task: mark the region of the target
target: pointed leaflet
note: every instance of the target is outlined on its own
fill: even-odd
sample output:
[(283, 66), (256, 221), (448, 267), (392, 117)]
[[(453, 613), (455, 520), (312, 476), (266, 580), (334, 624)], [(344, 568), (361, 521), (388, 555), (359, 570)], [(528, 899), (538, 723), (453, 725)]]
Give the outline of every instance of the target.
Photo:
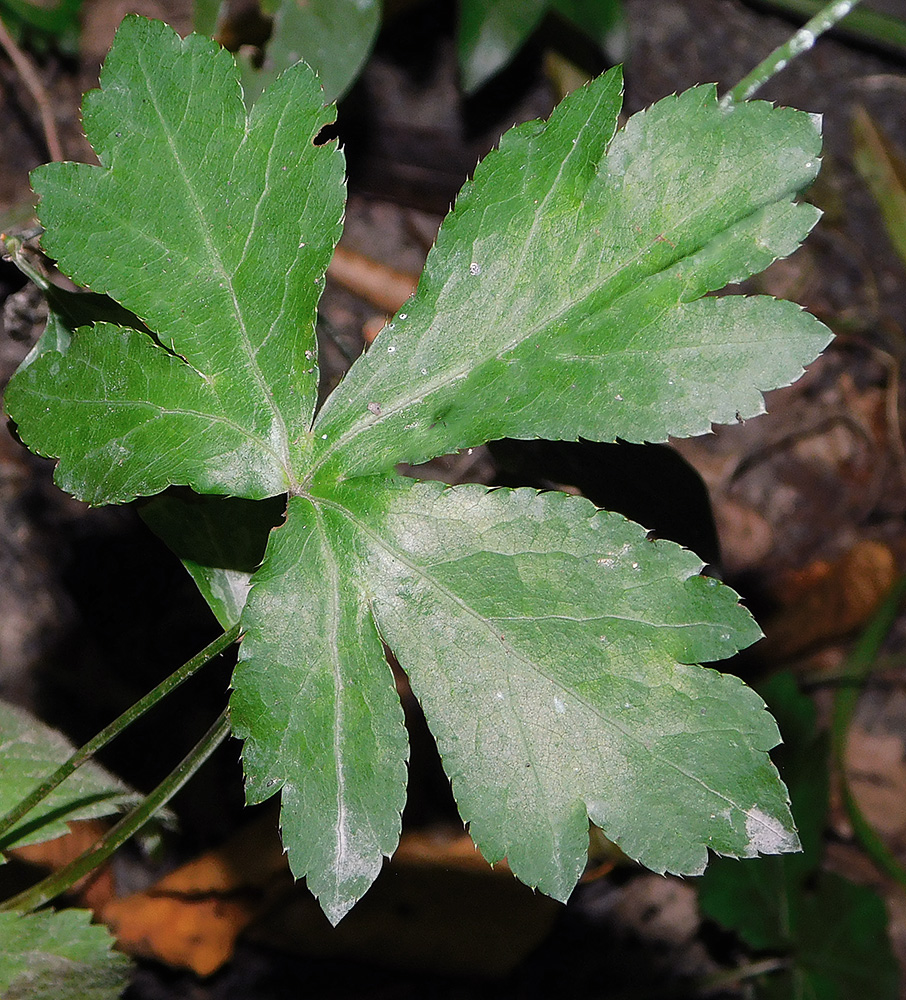
[(552, 0), (551, 9), (571, 23), (599, 46), (612, 62), (624, 61), (628, 53), (628, 26), (622, 0)]
[(474, 93), (511, 61), (538, 26), (547, 11), (551, 9), (569, 21), (611, 57), (611, 61), (619, 61), (625, 57), (627, 47), (625, 43), (626, 27), (620, 0), (461, 0), (458, 36), (458, 56), (463, 90), (469, 94)]
[[(44, 355), (13, 381), (7, 403), (25, 441), (37, 451), (62, 458), (58, 478), (66, 489), (97, 504), (155, 492), (172, 483), (190, 484), (199, 490), (262, 497), (285, 491), (303, 454), (316, 394), (314, 319), (324, 271), (338, 235), (343, 205), (343, 162), (335, 147), (315, 147), (312, 140), (330, 118), (311, 70), (299, 63), (275, 82), (246, 119), (233, 58), (208, 40), (194, 35), (182, 40), (167, 26), (130, 16), (123, 22), (102, 74), (102, 89), (86, 96), (83, 122), (102, 165), (50, 164), (33, 174), (47, 249), (74, 280), (108, 294), (146, 321), (161, 343), (137, 332), (80, 331), (69, 350), (65, 375), (56, 356)], [(86, 424), (92, 424), (92, 447), (86, 454), (82, 438)], [(145, 470), (149, 452), (160, 456)]]
[(817, 220), (817, 209), (790, 201), (817, 173), (820, 136), (815, 118), (758, 101), (720, 109), (712, 86), (695, 88), (636, 115), (611, 142), (620, 105), (620, 74), (615, 69), (563, 100), (547, 123), (529, 122), (510, 131), (477, 169), (442, 228), (414, 300), (408, 303), (324, 405), (315, 428), (320, 463), (355, 475), (382, 470), (401, 460), (413, 463), (500, 437), (650, 441), (704, 432), (711, 424), (753, 415), (764, 409), (760, 392), (796, 379), (831, 337), (826, 328), (795, 305), (763, 297), (701, 297), (792, 252)]
[[(332, 651), (349, 649), (360, 670), (371, 660), (357, 650), (369, 616), (402, 663), (424, 708), (472, 835), (490, 861), (506, 856), (518, 877), (560, 899), (567, 897), (585, 865), (588, 815), (627, 852), (655, 870), (696, 873), (704, 869), (708, 848), (738, 857), (797, 848), (783, 786), (766, 755), (779, 736), (761, 700), (738, 680), (693, 664), (730, 655), (759, 636), (757, 627), (728, 588), (696, 575), (702, 563), (673, 543), (649, 542), (639, 526), (566, 495), (439, 485), (384, 478), (358, 480), (293, 505), (284, 532), (298, 567), (306, 566), (288, 601), (269, 554), (265, 582), (251, 591), (250, 661), (237, 672), (233, 722), (248, 733), (252, 719), (263, 734), (244, 755), (258, 795), (265, 776), (287, 780), (258, 744), (268, 740), (302, 766), (298, 778), (333, 792), (335, 692), (341, 692), (350, 664)], [(283, 810), (284, 837), (311, 837), (325, 803), (314, 792)], [(319, 732), (318, 713), (330, 713), (323, 731), (299, 756), (285, 707), (274, 721), (266, 718), (265, 704), (292, 705), (301, 733)], [(293, 630), (266, 645), (264, 620), (280, 621), (293, 608)], [(280, 681), (273, 664), (294, 656), (305, 668)], [(373, 750), (347, 776), (381, 759)], [(353, 691), (372, 689), (370, 680), (354, 682)], [(347, 647), (340, 632), (352, 632), (356, 642)], [(325, 691), (319, 700), (309, 695), (318, 683)], [(348, 769), (348, 753), (335, 766)]]
[(458, 39), (458, 51), (462, 88), (468, 94), (474, 93), (512, 59), (539, 23), (550, 4), (550, 0), (460, 0)]
[(243, 758), (248, 802), (260, 802), (282, 789), (281, 835), (295, 876), (304, 876), (331, 922), (337, 923), (369, 887), (398, 843), (401, 811), (405, 800), (407, 745), (401, 708), (361, 583), (352, 570), (358, 560), (349, 532), (338, 531), (328, 514), (301, 497), (291, 498), (286, 524), (272, 532), (264, 564), (257, 574), (242, 618), (245, 635), (233, 681), (230, 718), (235, 736), (244, 739)]
[(92, 923), (92, 913), (87, 910), (66, 909), (60, 912), (45, 910), (36, 913), (0, 912), (0, 994), (7, 1000), (117, 1000), (127, 986), (132, 965), (126, 956), (114, 950), (115, 940), (106, 928)]

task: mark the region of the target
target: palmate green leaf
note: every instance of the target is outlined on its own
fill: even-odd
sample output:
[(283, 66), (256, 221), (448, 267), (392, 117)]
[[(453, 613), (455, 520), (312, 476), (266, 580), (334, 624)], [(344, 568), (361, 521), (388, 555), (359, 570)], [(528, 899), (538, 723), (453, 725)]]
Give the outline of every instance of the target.
[(720, 109), (713, 86), (699, 87), (659, 102), (614, 135), (621, 97), (621, 74), (615, 69), (563, 100), (547, 123), (530, 122), (510, 130), (479, 166), (443, 225), (416, 293), (323, 406), (315, 426), (318, 460), (338, 475), (374, 473), (401, 459), (414, 463), (501, 437), (651, 441), (706, 432), (713, 422), (730, 422), (763, 412), (762, 391), (791, 382), (830, 340), (829, 330), (796, 305), (763, 297), (702, 297), (753, 274), (793, 251), (819, 217), (816, 208), (790, 201), (818, 172), (820, 132), (813, 116), (757, 101)]
[[(171, 484), (188, 484), (197, 490), (259, 498), (285, 492), (305, 450), (316, 393), (314, 313), (343, 210), (343, 161), (335, 146), (316, 147), (312, 141), (330, 118), (311, 70), (299, 63), (275, 82), (246, 119), (234, 60), (210, 41), (193, 35), (183, 41), (166, 25), (131, 17), (122, 24), (102, 75), (102, 89), (86, 96), (83, 123), (102, 165), (51, 164), (33, 173), (47, 249), (75, 281), (111, 296), (143, 319), (159, 338), (105, 328), (77, 333), (65, 363), (51, 353), (37, 360), (12, 383), (6, 402), (24, 440), (43, 453), (60, 457), (59, 482), (73, 494), (96, 504), (156, 493)], [(92, 426), (91, 448), (85, 449), (81, 431)], [(68, 405), (61, 400), (60, 379), (67, 379)], [(36, 427), (30, 418), (51, 406)], [(172, 459), (148, 462), (149, 451)]]
[[(97, 818), (128, 809), (137, 804), (141, 797), (117, 778), (93, 762), (88, 762), (72, 775), (6, 834), (0, 840), (2, 850), (50, 840), (68, 833), (67, 822), (79, 819)], [(5, 815), (70, 756), (74, 749), (62, 734), (41, 722), (22, 709), (0, 701), (0, 816)]]
[(116, 1000), (128, 984), (131, 964), (126, 956), (113, 950), (114, 939), (105, 927), (93, 924), (91, 911), (70, 909), (57, 912), (47, 910), (30, 914), (0, 912), (0, 992), (5, 1000)]
[(292, 499), (286, 524), (273, 533), (264, 567), (256, 576), (243, 621), (247, 628), (230, 707), (234, 730), (245, 739), (244, 763), (253, 802), (283, 786), (283, 832), (294, 873), (307, 876), (330, 919), (338, 920), (377, 874), (381, 854), (394, 848), (405, 760), (399, 726), (399, 706), (380, 694), (390, 685), (377, 634), (395, 651), (422, 703), (473, 838), (491, 862), (506, 857), (519, 878), (562, 900), (568, 896), (585, 865), (588, 817), (632, 856), (658, 871), (701, 873), (709, 849), (741, 858), (798, 848), (784, 793), (766, 753), (780, 738), (761, 700), (737, 679), (693, 665), (730, 655), (760, 635), (730, 589), (699, 576), (701, 561), (673, 543), (650, 542), (640, 526), (567, 495), (440, 485), (380, 477)]
[[(282, 828), (290, 862), (336, 922), (364, 892), (397, 842), (407, 753), (401, 712), (381, 641), (396, 652), (424, 706), (472, 834), (491, 860), (505, 856), (522, 879), (564, 899), (582, 871), (589, 816), (629, 853), (658, 871), (701, 872), (709, 850), (742, 857), (797, 848), (784, 790), (767, 756), (778, 735), (759, 698), (739, 681), (699, 667), (754, 641), (759, 631), (730, 590), (699, 577), (700, 561), (675, 545), (649, 542), (642, 528), (565, 496), (416, 484), (391, 476), (392, 466), (503, 435), (645, 439), (706, 429), (710, 421), (758, 412), (763, 390), (793, 379), (827, 340), (826, 330), (789, 303), (702, 296), (792, 250), (814, 221), (815, 212), (790, 200), (817, 170), (818, 127), (808, 116), (759, 104), (722, 111), (709, 87), (661, 102), (614, 138), (621, 80), (612, 72), (569, 98), (548, 122), (521, 126), (482, 164), (444, 228), (417, 297), (329, 399), (314, 425), (314, 309), (343, 204), (339, 153), (311, 143), (327, 116), (310, 71), (296, 65), (276, 81), (245, 119), (233, 62), (209, 43), (134, 19), (125, 21), (85, 118), (103, 166), (53, 165), (37, 177), (47, 244), (69, 274), (120, 301), (154, 332), (103, 325), (77, 330), (66, 353), (47, 350), (14, 378), (6, 401), (24, 439), (38, 452), (61, 457), (58, 481), (95, 504), (159, 492), (172, 483), (253, 500), (289, 492), (286, 522), (273, 530), (241, 617), (245, 635), (230, 705), (233, 728), (242, 739), (249, 801), (283, 795)], [(231, 541), (226, 506), (199, 519), (217, 543), (183, 555), (222, 622), (235, 621), (265, 528), (258, 517)], [(157, 526), (178, 550), (178, 512), (171, 508)]]

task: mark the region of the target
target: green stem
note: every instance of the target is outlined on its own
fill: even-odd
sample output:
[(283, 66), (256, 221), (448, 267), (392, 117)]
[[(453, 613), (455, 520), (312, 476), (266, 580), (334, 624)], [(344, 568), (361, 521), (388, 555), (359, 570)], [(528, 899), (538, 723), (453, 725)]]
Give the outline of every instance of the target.
[(39, 258), (38, 252), (27, 248), (27, 239), (44, 231), (40, 228), (27, 235), (0, 233), (0, 245), (4, 256), (8, 257), (13, 264), (42, 291), (47, 292), (52, 285), (47, 274), (29, 260), (29, 251), (34, 258)]
[(184, 759), (134, 810), (121, 819), (98, 843), (62, 869), (0, 905), (0, 911), (16, 910), (25, 913), (33, 911), (69, 889), (82, 878), (101, 864), (119, 847), (129, 839), (161, 808), (180, 790), (230, 732), (228, 712), (225, 708), (214, 724)]
[(22, 800), (0, 820), (0, 850), (4, 845), (4, 837), (14, 826), (76, 770), (89, 760), (96, 752), (117, 736), (129, 725), (140, 717), (163, 698), (236, 641), (241, 633), (238, 623), (215, 640), (174, 672), (88, 742), (74, 752), (72, 756)]
[(848, 658), (844, 671), (846, 678), (854, 683), (838, 688), (834, 701), (832, 721), (832, 749), (838, 772), (842, 797), (858, 840), (877, 867), (901, 884), (906, 886), (906, 870), (863, 814), (849, 784), (846, 767), (846, 752), (849, 727), (857, 704), (862, 683), (871, 670), (883, 642), (895, 621), (906, 594), (906, 575), (893, 587), (879, 610)]
[[(867, 42), (901, 54), (906, 53), (906, 18), (867, 9), (854, 10), (848, 18), (842, 32), (860, 41)], [(774, 8), (783, 13), (808, 17), (816, 13), (822, 6), (823, 0), (760, 0), (761, 4)]]
[(812, 48), (818, 37), (845, 17), (861, 0), (833, 0), (827, 4), (786, 42), (777, 48), (724, 96), (721, 100), (721, 105), (726, 106), (749, 99), (761, 87), (776, 74), (786, 67), (793, 58)]

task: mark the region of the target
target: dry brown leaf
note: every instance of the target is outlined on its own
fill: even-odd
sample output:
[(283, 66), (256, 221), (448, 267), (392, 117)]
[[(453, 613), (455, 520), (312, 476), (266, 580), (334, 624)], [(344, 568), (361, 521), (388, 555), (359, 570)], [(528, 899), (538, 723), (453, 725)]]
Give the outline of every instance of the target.
[[(123, 951), (209, 976), (231, 958), (238, 936), (248, 929), (271, 947), (317, 955), (349, 954), (438, 970), (498, 974), (507, 970), (545, 935), (559, 908), (557, 903), (536, 894), (512, 878), (504, 861), (492, 869), (481, 856), (466, 833), (453, 827), (404, 835), (384, 876), (336, 930), (329, 926), (314, 898), (300, 886), (294, 888), (277, 833), (275, 816), (269, 814), (239, 832), (221, 848), (208, 853), (174, 871), (146, 891), (107, 904), (99, 915), (110, 927)], [(502, 949), (488, 949), (489, 936), (501, 938)]]
[[(69, 833), (55, 839), (12, 849), (8, 853), (12, 858), (53, 871), (60, 870), (96, 844), (107, 831), (108, 826), (103, 820), (82, 820), (69, 823)], [(105, 864), (86, 875), (73, 886), (72, 893), (77, 896), (81, 904), (96, 911), (102, 909), (115, 895), (114, 882), (110, 867)]]
[(901, 842), (906, 838), (906, 763), (902, 738), (895, 733), (871, 732), (858, 725), (850, 727), (847, 739), (846, 766), (850, 787), (857, 800), (860, 809), (871, 826), (886, 839)]
[(468, 833), (447, 827), (439, 827), (432, 830), (404, 834), (393, 858), (394, 863), (409, 866), (442, 867), (453, 870), (503, 873), (511, 878), (509, 866), (504, 860), (491, 867), (478, 850)]
[(871, 540), (864, 540), (857, 543), (838, 560), (831, 562), (820, 560), (786, 577), (779, 589), (785, 606), (763, 625), (766, 635), (761, 651), (763, 655), (778, 659), (791, 658), (813, 647), (843, 638), (858, 629), (870, 620), (897, 577), (897, 566), (892, 552), (885, 544)]
[(98, 915), (110, 928), (117, 938), (120, 949), (135, 956), (151, 957), (176, 967), (187, 968), (203, 976), (212, 974), (231, 957), (237, 937), (291, 881), (273, 815), (267, 815), (239, 831), (221, 848), (207, 853), (172, 872), (146, 891), (109, 902)]

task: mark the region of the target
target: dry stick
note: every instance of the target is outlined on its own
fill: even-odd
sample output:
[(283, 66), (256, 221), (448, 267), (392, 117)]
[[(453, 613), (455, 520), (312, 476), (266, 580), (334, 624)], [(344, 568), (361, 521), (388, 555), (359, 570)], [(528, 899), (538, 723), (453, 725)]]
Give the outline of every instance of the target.
[(328, 269), (328, 276), (349, 291), (371, 303), (386, 313), (395, 314), (414, 292), (418, 281), (417, 276), (401, 272), (343, 247), (337, 247)]
[(37, 73), (26, 55), (17, 45), (8, 32), (4, 23), (0, 17), (0, 44), (8, 55), (37, 105), (49, 155), (52, 161), (61, 161), (65, 158), (59, 138), (48, 95)]

